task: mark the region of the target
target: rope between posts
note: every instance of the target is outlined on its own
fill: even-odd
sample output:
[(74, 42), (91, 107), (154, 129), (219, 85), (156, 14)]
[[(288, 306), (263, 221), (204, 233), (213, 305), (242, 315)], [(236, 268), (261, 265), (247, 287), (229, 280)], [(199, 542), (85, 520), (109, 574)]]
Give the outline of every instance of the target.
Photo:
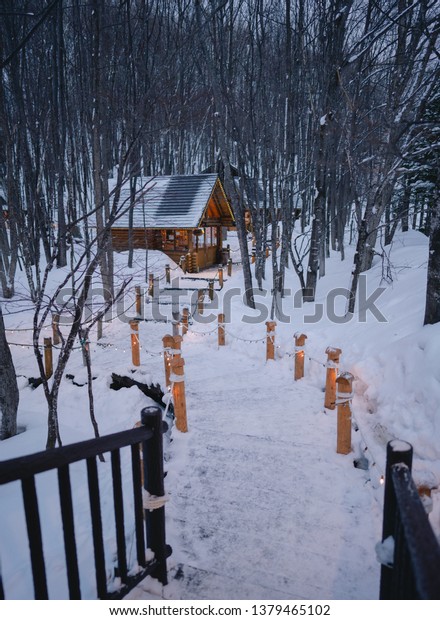
[(214, 329), (209, 331), (203, 332), (193, 330), (188, 328), (187, 332), (192, 333), (198, 335), (205, 336), (213, 333), (217, 331), (218, 328), (216, 326)]
[[(123, 312), (112, 317), (109, 322), (113, 321), (121, 316), (125, 315), (125, 313), (136, 305), (136, 299), (132, 304), (123, 310)], [(15, 333), (15, 332), (19, 332), (34, 331), (34, 328), (17, 328), (13, 329), (9, 328), (4, 331)], [(52, 328), (54, 326), (51, 324), (45, 325), (40, 328), (39, 327), (40, 331), (44, 329)], [(83, 325), (87, 324), (93, 321), (93, 320), (97, 320), (96, 317), (83, 321)], [(14, 345), (15, 345), (20, 343), (8, 343)], [(22, 346), (32, 346), (30, 345), (19, 345)], [(57, 329), (60, 329), (59, 325)]]
[[(6, 328), (5, 331), (13, 333), (18, 332), (34, 331), (34, 328)], [(53, 327), (52, 326), (52, 324), (48, 324), (50, 325), (45, 325), (40, 328), (41, 330), (49, 328)]]
[(236, 335), (231, 333), (230, 331), (223, 327), (224, 330), (226, 334), (237, 340), (249, 343), (253, 343), (262, 342), (266, 341), (267, 336), (264, 337), (259, 339), (242, 338), (237, 336)]
[[(23, 343), (7, 342), (8, 346), (18, 346), (24, 348), (34, 348), (34, 344)], [(61, 350), (63, 346), (60, 346), (52, 344), (51, 347), (53, 349)], [(38, 348), (43, 349), (45, 349), (47, 345), (42, 344), (38, 344)], [(72, 350), (79, 350), (83, 348), (84, 347), (80, 346), (78, 347), (72, 347), (71, 351)]]
[(327, 367), (326, 363), (321, 362), (321, 361), (314, 358), (308, 355), (306, 355), (307, 359), (310, 361), (312, 361), (324, 367), (325, 368)]
[(141, 350), (148, 355), (155, 357), (162, 356), (163, 354), (163, 352), (158, 352), (150, 351), (142, 346), (141, 344), (140, 346), (140, 350)]

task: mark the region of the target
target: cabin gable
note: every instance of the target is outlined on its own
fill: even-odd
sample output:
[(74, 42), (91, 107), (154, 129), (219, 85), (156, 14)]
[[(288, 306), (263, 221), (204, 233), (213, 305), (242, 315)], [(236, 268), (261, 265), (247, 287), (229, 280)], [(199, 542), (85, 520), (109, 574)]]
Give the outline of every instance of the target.
[[(223, 261), (222, 249), (224, 228), (234, 226), (234, 220), (232, 210), (221, 183), (216, 174), (203, 174), (199, 175), (180, 175), (139, 180), (137, 197), (133, 205), (122, 214), (112, 227), (112, 240), (114, 249), (118, 251), (128, 250), (131, 242), (133, 249), (146, 248), (160, 250), (166, 253), (177, 263), (182, 255), (190, 255), (190, 263), (194, 265), (194, 271)], [(130, 201), (126, 188), (121, 189), (121, 203)], [(130, 236), (130, 222), (132, 227)]]

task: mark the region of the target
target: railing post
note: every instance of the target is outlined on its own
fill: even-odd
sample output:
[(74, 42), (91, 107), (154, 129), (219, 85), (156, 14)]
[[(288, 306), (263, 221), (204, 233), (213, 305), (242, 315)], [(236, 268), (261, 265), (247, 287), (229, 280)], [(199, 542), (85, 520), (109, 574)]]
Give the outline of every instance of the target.
[(296, 381), (304, 377), (304, 369), (305, 351), (304, 353), (305, 345), (305, 340), (308, 338), (305, 334), (298, 332), (294, 334), (295, 342), (295, 361), (294, 380)]
[(176, 422), (176, 429), (182, 432), (188, 432), (187, 421), (186, 400), (184, 378), (184, 360), (179, 356), (177, 357), (173, 357), (170, 362), (171, 369), (170, 380), (173, 386), (173, 397), (174, 411)]
[(341, 349), (332, 347), (327, 347), (326, 351), (327, 357), (328, 355), (326, 366), (326, 376), (325, 399), (324, 407), (333, 410), (335, 409), (336, 393), (336, 381), (341, 352), (342, 353)]
[(188, 331), (189, 310), (189, 308), (188, 307), (184, 307), (182, 311), (182, 318), (181, 322), (182, 326), (182, 336), (184, 336)]
[(170, 275), (170, 266), (169, 264), (165, 264), (165, 279), (167, 284), (170, 284), (171, 280)]
[(225, 315), (221, 312), (218, 316), (218, 345), (221, 346), (225, 346)]
[(220, 265), (218, 269), (218, 273), (219, 285), (220, 289), (222, 289), (224, 285), (224, 276), (223, 267), (221, 266)]
[(277, 323), (274, 321), (266, 321), (267, 330), (266, 345), (266, 360), (275, 360), (275, 330)]
[(337, 453), (342, 454), (349, 454), (351, 451), (351, 409), (353, 375), (348, 372), (344, 372), (336, 379), (337, 389), (336, 399), (337, 409)]
[(140, 349), (138, 327), (139, 329), (139, 324), (137, 320), (131, 320), (129, 323), (131, 331), (131, 340), (132, 358), (132, 362), (134, 366), (140, 366)]
[[(140, 472), (141, 484), (143, 488), (144, 486), (144, 473), (143, 452), (143, 445), (139, 444), (140, 465)], [(142, 423), (143, 422), (139, 421), (134, 424), (134, 428), (142, 427)]]
[[(391, 536), (395, 538), (396, 534), (397, 512), (397, 505), (395, 492), (391, 474), (391, 470), (392, 466), (398, 463), (405, 463), (411, 472), (413, 452), (412, 446), (408, 442), (399, 440), (390, 440), (387, 445), (387, 451), (385, 479), (382, 542)], [(383, 600), (395, 600), (393, 583), (395, 567), (381, 564), (380, 591), (379, 599)]]
[(208, 287), (209, 298), (212, 302), (214, 298), (214, 282), (212, 279), (210, 282), (209, 280)]
[(53, 372), (53, 357), (52, 340), (49, 336), (48, 338), (44, 338), (44, 358), (45, 376), (47, 380), (52, 376)]
[[(159, 498), (164, 497), (163, 442), (163, 434), (167, 429), (167, 424), (162, 421), (162, 410), (158, 407), (147, 407), (141, 410), (141, 423), (153, 431), (152, 438), (143, 443), (144, 485), (144, 490), (147, 497), (152, 496)], [(170, 549), (166, 543), (165, 522), (165, 509), (163, 505), (152, 510), (144, 507), (145, 516), (147, 545), (154, 554), (157, 566), (152, 575), (164, 585), (168, 584), (166, 559), (170, 554)]]

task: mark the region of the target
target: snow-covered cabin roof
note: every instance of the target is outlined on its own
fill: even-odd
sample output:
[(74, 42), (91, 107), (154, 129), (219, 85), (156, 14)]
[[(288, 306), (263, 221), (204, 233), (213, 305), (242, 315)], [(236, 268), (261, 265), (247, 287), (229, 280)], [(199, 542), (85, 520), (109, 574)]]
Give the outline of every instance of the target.
[[(200, 225), (210, 204), (214, 204), (221, 217), (226, 219), (225, 225), (229, 225), (229, 221), (233, 221), (232, 211), (217, 174), (200, 174), (196, 175), (179, 175), (148, 177), (142, 177), (137, 180), (136, 193), (133, 209), (133, 228), (195, 228)], [(122, 188), (119, 203), (122, 214), (113, 225), (113, 228), (129, 228), (130, 183), (126, 183)]]

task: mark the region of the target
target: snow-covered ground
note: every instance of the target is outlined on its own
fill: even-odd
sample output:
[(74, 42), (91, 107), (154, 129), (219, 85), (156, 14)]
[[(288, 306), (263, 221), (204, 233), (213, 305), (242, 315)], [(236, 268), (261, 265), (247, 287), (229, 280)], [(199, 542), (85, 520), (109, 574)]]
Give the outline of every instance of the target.
[[(351, 321), (344, 321), (345, 297), (335, 288), (349, 285), (352, 249), (343, 263), (336, 254), (326, 262), (327, 275), (319, 281), (316, 304), (293, 303), (298, 284), (292, 268), (285, 285), (293, 291), (283, 301), (284, 321), (279, 320), (276, 332), (276, 361), (265, 362), (265, 319), (263, 310), (249, 311), (232, 291), (243, 287), (239, 266), (226, 281), (213, 314), (230, 307), (225, 347), (217, 347), (216, 323), (193, 323), (183, 343), (189, 433), (172, 432), (173, 442), (166, 445), (166, 489), (171, 498), (166, 508), (168, 541), (174, 549), (170, 561), (170, 583), (164, 590), (150, 578), (131, 595), (136, 598), (161, 596), (173, 599), (377, 599), (380, 569), (373, 547), (380, 538), (386, 442), (393, 437), (407, 440), (414, 445), (414, 476), (418, 482), (440, 483), (440, 423), (436, 409), (440, 396), (440, 325), (422, 327), (426, 284), (427, 238), (413, 231), (396, 236), (390, 255), (392, 282), (382, 282), (383, 267), (379, 259), (367, 275), (365, 295)], [(92, 342), (95, 408), (101, 435), (130, 428), (138, 421), (140, 410), (151, 402), (136, 388), (110, 391), (111, 372), (126, 374), (132, 370), (129, 325), (120, 318), (105, 325), (102, 343)], [(42, 389), (31, 390), (25, 378), (39, 375), (31, 349), (31, 331), (16, 331), (30, 326), (30, 312), (4, 314), (20, 387), (19, 425), (26, 431), (0, 444), (0, 460), (45, 449), (47, 413)], [(19, 485), (10, 484), (0, 489), (0, 558), (7, 598), (32, 598), (32, 586)], [(352, 436), (353, 451), (348, 457), (336, 454), (336, 412), (323, 409), (326, 349), (329, 345), (342, 348), (341, 369), (355, 374), (353, 412), (357, 429)], [(67, 598), (55, 475), (48, 473), (37, 477), (51, 597)], [(88, 414), (87, 386), (79, 387), (64, 377), (59, 397), (60, 431), (64, 444), (94, 436)], [(84, 467), (79, 463), (72, 468), (83, 597), (95, 598), (88, 504)], [(170, 323), (140, 322), (141, 366), (135, 371), (140, 381), (163, 383), (162, 337), (171, 330)], [(110, 576), (115, 545), (112, 523), (110, 463), (99, 464), (104, 522), (110, 526), (105, 544)], [(305, 378), (293, 382), (294, 332), (307, 334)], [(132, 286), (144, 283), (142, 252), (137, 254), (133, 271), (124, 267), (125, 255), (118, 255), (119, 273), (134, 275)], [(74, 350), (66, 371), (79, 383), (87, 381), (80, 348)], [(167, 256), (150, 251), (150, 265), (162, 279)], [(435, 532), (440, 533), (440, 511), (437, 491), (430, 517)], [(386, 290), (378, 297), (376, 317), (368, 308), (368, 296), (381, 285)], [(172, 264), (181, 287), (199, 288), (207, 282), (181, 279), (183, 274)], [(363, 455), (369, 460), (369, 470), (354, 469), (353, 459)], [(258, 297), (258, 303), (270, 307), (270, 295)], [(267, 287), (271, 286), (270, 259), (267, 263)], [(127, 528), (128, 547), (131, 551), (133, 533)], [(128, 521), (131, 498), (125, 497)], [(171, 318), (171, 305), (161, 307)], [(235, 250), (236, 238), (227, 239)]]

